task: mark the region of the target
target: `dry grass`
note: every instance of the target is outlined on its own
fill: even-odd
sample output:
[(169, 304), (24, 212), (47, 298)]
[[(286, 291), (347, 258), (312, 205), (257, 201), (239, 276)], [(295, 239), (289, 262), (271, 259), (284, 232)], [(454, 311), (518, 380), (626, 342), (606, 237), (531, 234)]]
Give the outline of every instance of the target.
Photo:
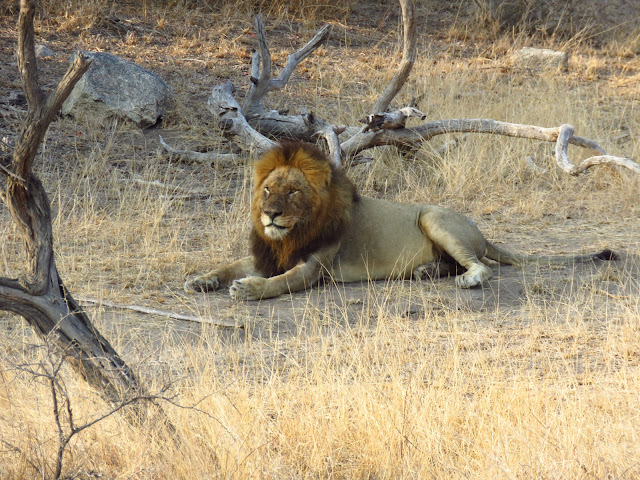
[[(295, 328), (285, 332), (278, 314), (295, 302), (287, 298), (270, 304), (271, 316), (258, 316), (251, 306), (221, 302), (222, 293), (196, 299), (182, 292), (184, 277), (240, 255), (245, 250), (251, 169), (245, 164), (210, 167), (172, 163), (158, 153), (155, 132), (141, 133), (127, 124), (91, 125), (60, 118), (49, 132), (39, 166), (55, 212), (54, 230), (58, 268), (73, 294), (212, 316), (230, 315), (245, 322), (245, 330), (231, 331), (177, 323), (110, 310), (92, 309), (93, 321), (155, 391), (168, 384), (180, 407), (164, 405), (183, 442), (174, 447), (153, 431), (131, 427), (117, 414), (77, 436), (68, 447), (64, 472), (69, 478), (639, 478), (640, 292), (637, 276), (640, 251), (640, 179), (605, 167), (575, 179), (554, 170), (550, 146), (524, 140), (470, 135), (446, 155), (434, 154), (445, 138), (437, 138), (408, 160), (385, 148), (373, 151), (374, 163), (352, 167), (348, 172), (364, 193), (402, 201), (442, 203), (467, 213), (489, 237), (521, 251), (577, 252), (609, 246), (626, 254), (624, 262), (603, 269), (502, 272), (506, 282), (521, 276), (518, 292), (493, 303), (482, 299), (505, 294), (495, 282), (470, 300), (446, 279), (430, 285), (389, 282), (362, 286), (356, 299), (341, 285), (294, 296), (301, 305), (287, 321)], [(612, 38), (598, 47), (579, 39), (539, 39), (521, 34), (462, 35), (460, 12), (424, 10), (421, 18), (429, 28), (420, 41), (420, 58), (400, 101), (419, 96), (429, 119), (480, 117), (549, 126), (572, 122), (578, 134), (599, 141), (611, 153), (640, 159), (640, 65), (631, 43)], [(235, 2), (193, 2), (103, 7), (101, 2), (52, 3), (38, 30), (49, 45), (66, 54), (75, 48), (74, 34), (80, 33), (83, 48), (109, 50), (160, 72), (176, 91), (176, 102), (162, 129), (175, 143), (197, 147), (222, 147), (209, 125), (204, 105), (210, 86), (228, 77), (245, 88), (248, 53), (253, 45), (250, 15)], [(393, 74), (388, 58), (398, 52), (398, 14), (349, 3), (335, 14), (303, 1), (292, 11), (282, 2), (265, 2), (274, 58), (279, 64), (327, 18), (335, 27), (330, 44), (305, 63), (285, 92), (270, 97), (274, 107), (300, 105), (342, 123), (356, 124)], [(40, 342), (20, 320), (5, 316), (0, 325), (0, 478), (27, 479), (50, 476), (57, 441), (49, 389), (19, 367), (47, 360)], [(538, 42), (561, 49), (571, 43), (570, 71), (534, 73), (510, 67), (510, 49)], [(108, 408), (68, 372), (62, 372), (76, 421), (82, 423)], [(15, 276), (21, 265), (21, 249), (5, 208), (0, 211), (0, 273)], [(43, 78), (54, 79), (66, 66), (63, 57), (42, 63)], [(18, 119), (0, 118), (0, 135), (12, 135)], [(523, 160), (532, 153), (545, 175), (527, 169)], [(6, 89), (19, 88), (16, 73), (7, 71)], [(211, 194), (205, 198), (181, 199), (184, 190)], [(1, 29), (14, 39), (12, 22), (4, 18)], [(0, 52), (9, 64), (10, 45)]]

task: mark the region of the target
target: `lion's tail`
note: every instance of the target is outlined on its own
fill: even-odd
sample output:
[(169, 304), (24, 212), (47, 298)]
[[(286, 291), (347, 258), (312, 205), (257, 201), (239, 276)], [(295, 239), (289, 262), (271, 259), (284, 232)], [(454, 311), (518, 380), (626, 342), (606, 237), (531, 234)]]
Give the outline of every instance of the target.
[(597, 260), (602, 260), (609, 261), (618, 259), (618, 255), (611, 250), (607, 249), (595, 254), (577, 255), (555, 255), (551, 256), (523, 255), (506, 251), (487, 241), (487, 252), (485, 256), (490, 259), (503, 264), (520, 266), (529, 264), (542, 265), (546, 265), (574, 263), (582, 263)]

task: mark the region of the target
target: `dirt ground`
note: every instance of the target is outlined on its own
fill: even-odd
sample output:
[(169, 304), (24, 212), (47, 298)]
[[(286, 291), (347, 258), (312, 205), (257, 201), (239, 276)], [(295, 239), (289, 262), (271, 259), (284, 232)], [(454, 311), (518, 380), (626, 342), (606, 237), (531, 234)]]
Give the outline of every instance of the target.
[[(504, 225), (512, 219), (495, 214), (484, 223), (508, 248), (543, 251), (570, 246), (578, 234), (583, 251), (607, 246), (621, 252), (618, 262), (528, 270), (494, 266), (494, 278), (481, 289), (456, 290), (451, 278), (432, 282), (377, 282), (373, 284), (323, 285), (304, 292), (256, 303), (234, 303), (222, 292), (189, 296), (179, 290), (186, 275), (183, 267), (169, 282), (153, 291), (106, 289), (105, 300), (126, 305), (139, 305), (195, 315), (223, 324), (221, 336), (232, 339), (260, 338), (322, 332), (341, 322), (356, 322), (386, 314), (418, 321), (435, 312), (457, 311), (482, 314), (488, 321), (511, 322), (533, 300), (542, 305), (564, 299), (590, 298), (608, 309), (613, 299), (638, 298), (639, 259), (637, 253), (640, 225), (636, 218), (607, 219), (606, 225), (595, 225), (585, 218), (574, 219), (567, 230), (560, 218), (546, 235), (528, 238), (528, 222), (518, 221), (512, 228)], [(218, 182), (212, 194), (206, 182), (213, 174), (201, 165), (175, 164), (159, 153), (158, 134), (176, 145), (205, 150), (220, 140), (212, 140), (210, 120), (204, 107), (209, 89), (221, 79), (230, 78), (240, 86), (246, 81), (249, 54), (255, 42), (249, 20), (234, 20), (225, 35), (226, 46), (194, 39), (193, 33), (157, 30), (145, 37), (151, 21), (136, 16), (123, 23), (114, 16), (87, 28), (80, 41), (90, 48), (110, 51), (157, 71), (176, 90), (176, 104), (161, 126), (144, 131), (126, 127), (111, 147), (105, 167), (120, 172), (124, 181), (138, 177), (149, 162), (160, 162), (158, 177), (166, 179), (170, 171), (172, 182), (204, 193), (207, 208), (215, 215), (224, 213), (245, 179), (245, 169), (238, 165), (221, 174), (227, 182)], [(340, 58), (344, 69), (357, 68), (357, 59), (375, 44), (390, 49), (397, 42), (386, 33), (397, 26), (399, 18), (395, 9), (371, 22), (372, 6), (368, 4), (350, 18), (350, 26), (335, 24), (336, 32), (326, 48), (349, 49), (352, 58)], [(41, 167), (41, 175), (50, 184), (78, 165), (83, 156), (91, 157), (97, 142), (106, 141), (93, 126), (62, 119), (52, 126), (47, 149), (57, 149), (56, 159)], [(13, 53), (15, 46), (15, 17), (8, 16), (0, 18), (0, 99), (0, 135), (12, 139), (25, 112)], [(123, 325), (161, 325), (181, 336), (198, 338), (202, 328), (214, 328), (116, 308), (86, 304), (102, 329), (118, 330)], [(44, 19), (41, 28), (47, 44), (56, 51), (56, 57), (42, 60), (40, 67), (46, 88), (51, 88), (67, 66), (67, 59), (78, 44), (59, 18)], [(297, 34), (281, 23), (268, 30), (279, 61), (313, 31), (311, 27), (299, 26)], [(445, 12), (449, 15), (428, 15), (420, 19), (436, 30), (423, 43), (433, 57), (452, 43), (443, 33), (444, 24), (457, 12)], [(79, 299), (93, 297), (94, 278), (86, 281), (72, 271), (66, 276)], [(473, 41), (459, 43), (454, 50), (461, 58), (470, 57), (489, 48)], [(300, 85), (313, 73), (303, 68), (287, 98), (300, 100), (306, 92)], [(631, 63), (624, 60), (607, 68), (609, 74), (626, 70)], [(12, 237), (5, 209), (0, 216), (7, 238)], [(109, 202), (109, 192), (96, 188), (95, 194), (104, 204)], [(5, 241), (5, 252), (19, 254), (19, 247)], [(234, 242), (234, 253), (247, 247), (240, 238)], [(187, 28), (199, 29), (207, 22), (194, 20)], [(117, 275), (108, 278), (107, 284), (118, 284)], [(210, 228), (205, 220), (197, 219), (203, 229)], [(347, 38), (346, 45), (339, 42), (340, 34)], [(177, 43), (172, 35), (183, 35)], [(9, 260), (7, 269), (16, 265)]]
[(491, 330), (513, 329), (541, 321), (544, 308), (562, 309), (564, 305), (573, 305), (575, 318), (586, 316), (595, 321), (610, 315), (624, 317), (626, 311), (633, 309), (640, 292), (640, 256), (622, 253), (618, 261), (524, 269), (493, 264), (494, 277), (480, 288), (463, 290), (456, 288), (452, 277), (420, 282), (398, 281), (343, 284), (324, 283), (306, 291), (258, 302), (238, 302), (231, 300), (226, 291), (180, 296), (179, 301), (162, 306), (174, 312), (189, 312), (205, 323), (170, 319), (163, 315), (145, 314), (123, 309), (91, 304), (85, 306), (107, 337), (117, 338), (118, 332), (129, 331), (128, 352), (144, 350), (148, 361), (161, 363), (170, 353), (162, 346), (189, 345), (196, 346), (212, 336), (227, 346), (256, 342), (285, 341), (298, 337), (329, 335), (333, 332), (360, 326), (375, 328), (376, 324), (394, 318), (407, 322), (437, 322), (439, 317), (457, 316), (461, 319), (487, 325)]

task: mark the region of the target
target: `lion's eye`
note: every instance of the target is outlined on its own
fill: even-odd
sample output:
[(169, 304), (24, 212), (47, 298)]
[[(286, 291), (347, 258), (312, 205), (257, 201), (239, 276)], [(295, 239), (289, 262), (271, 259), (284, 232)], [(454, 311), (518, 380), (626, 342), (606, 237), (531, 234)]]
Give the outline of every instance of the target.
[(299, 193), (299, 190), (292, 190), (289, 192), (289, 196), (293, 196), (295, 194)]
[(268, 196), (270, 193), (270, 191), (268, 187), (265, 187), (264, 189), (264, 193)]

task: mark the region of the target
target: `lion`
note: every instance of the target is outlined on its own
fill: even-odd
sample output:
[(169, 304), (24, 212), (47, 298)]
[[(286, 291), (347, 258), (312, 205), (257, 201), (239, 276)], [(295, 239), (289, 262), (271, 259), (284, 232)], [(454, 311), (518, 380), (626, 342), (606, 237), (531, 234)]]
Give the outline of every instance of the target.
[(493, 276), (487, 259), (507, 265), (556, 264), (616, 259), (615, 253), (609, 250), (587, 255), (547, 256), (522, 255), (508, 252), (487, 241), (475, 224), (463, 215), (438, 205), (420, 204), (405, 204), (361, 196), (343, 170), (335, 167), (317, 147), (301, 142), (282, 142), (255, 162), (253, 200), (251, 206), (252, 230), (250, 236), (251, 255), (187, 281), (185, 291), (209, 291), (228, 287), (232, 299), (260, 300), (302, 290), (313, 285), (325, 276), (339, 282), (388, 279), (423, 279), (455, 274), (456, 287), (465, 288), (479, 286)]

